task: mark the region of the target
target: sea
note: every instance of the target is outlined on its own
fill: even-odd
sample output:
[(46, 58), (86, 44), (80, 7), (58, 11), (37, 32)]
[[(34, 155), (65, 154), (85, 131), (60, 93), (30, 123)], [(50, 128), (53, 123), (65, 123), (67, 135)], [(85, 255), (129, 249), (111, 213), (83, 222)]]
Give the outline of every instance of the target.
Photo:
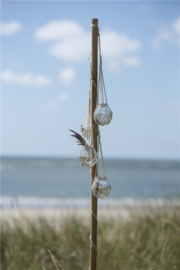
[[(90, 169), (79, 165), (78, 158), (56, 158), (34, 157), (1, 157), (1, 208), (22, 207), (20, 208), (31, 207), (84, 207), (89, 206), (90, 202), (91, 190)], [(180, 203), (180, 160), (174, 160), (122, 159), (105, 159), (106, 174), (111, 186), (111, 193), (107, 198), (98, 200), (100, 207), (142, 204), (145, 201), (161, 204), (165, 198), (175, 203)], [(99, 175), (102, 175), (102, 170), (99, 164)]]

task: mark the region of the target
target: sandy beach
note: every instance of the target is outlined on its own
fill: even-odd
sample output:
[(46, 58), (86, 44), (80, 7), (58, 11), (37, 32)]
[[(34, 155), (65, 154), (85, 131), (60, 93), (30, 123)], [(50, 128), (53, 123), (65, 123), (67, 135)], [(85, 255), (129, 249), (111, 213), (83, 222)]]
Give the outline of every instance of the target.
[[(15, 204), (8, 208), (1, 208), (1, 212), (0, 215), (1, 221), (5, 220), (10, 222), (13, 220), (19, 220), (28, 219), (32, 220), (34, 219), (43, 218), (50, 222), (53, 220), (59, 223), (60, 222), (69, 217), (75, 217), (82, 221), (88, 223), (90, 220), (91, 211), (90, 206), (86, 207), (82, 206), (81, 207), (75, 206), (71, 206), (74, 204), (75, 200), (68, 205), (65, 199), (59, 199), (59, 203), (68, 206), (52, 207), (19, 207)], [(106, 202), (99, 200), (98, 215), (98, 220), (105, 219), (114, 219), (119, 220), (123, 223), (130, 219), (132, 216), (132, 214), (138, 217), (145, 214), (150, 216), (156, 212), (160, 212), (166, 208), (170, 215), (172, 207), (180, 207), (180, 200), (174, 200), (173, 203), (167, 200), (158, 200), (150, 199), (143, 202), (139, 200), (135, 200), (133, 204), (131, 201), (126, 201), (113, 199)], [(80, 205), (80, 200), (78, 200)], [(87, 206), (87, 200), (86, 203)]]

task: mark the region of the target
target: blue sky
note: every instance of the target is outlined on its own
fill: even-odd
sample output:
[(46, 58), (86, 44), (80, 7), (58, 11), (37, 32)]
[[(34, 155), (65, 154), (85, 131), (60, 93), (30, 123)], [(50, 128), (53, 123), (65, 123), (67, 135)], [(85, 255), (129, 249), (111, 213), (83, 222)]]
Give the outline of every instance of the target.
[(1, 66), (2, 130), (2, 155), (70, 156), (78, 156), (80, 148), (70, 136), (69, 128), (80, 133), (80, 125), (85, 115), (88, 98), (90, 70), (90, 63), (88, 59), (90, 52), (91, 18), (98, 18), (101, 37), (103, 68), (108, 102), (113, 112), (113, 118), (111, 124), (101, 128), (101, 132), (103, 152), (105, 157), (137, 158), (179, 158), (180, 151), (179, 142), (179, 118), (180, 60), (179, 56), (180, 40), (180, 2), (138, 2), (80, 2), (76, 1), (70, 2), (45, 2), (2, 1), (1, 6)]

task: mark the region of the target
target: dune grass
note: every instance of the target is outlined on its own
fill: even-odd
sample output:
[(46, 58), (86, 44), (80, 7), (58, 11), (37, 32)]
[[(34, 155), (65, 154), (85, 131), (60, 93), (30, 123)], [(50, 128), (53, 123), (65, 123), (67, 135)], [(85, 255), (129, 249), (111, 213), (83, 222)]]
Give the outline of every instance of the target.
[[(134, 210), (125, 222), (119, 216), (112, 218), (105, 217), (100, 219), (98, 226), (98, 255), (97, 260), (98, 270), (104, 269), (113, 270), (158, 270), (163, 269), (174, 270), (172, 269), (180, 270), (180, 206), (171, 206), (173, 205), (155, 208), (146, 208), (138, 215)], [(1, 270), (52, 270), (57, 268), (53, 263), (48, 250), (55, 256), (54, 259), (63, 270), (89, 270), (89, 225), (87, 220), (85, 221), (77, 216), (72, 215), (65, 218), (60, 222), (56, 219), (50, 221), (45, 218), (39, 217), (37, 219), (23, 218), (23, 222), (16, 220), (13, 221), (13, 225), (7, 221), (3, 220), (1, 226)]]

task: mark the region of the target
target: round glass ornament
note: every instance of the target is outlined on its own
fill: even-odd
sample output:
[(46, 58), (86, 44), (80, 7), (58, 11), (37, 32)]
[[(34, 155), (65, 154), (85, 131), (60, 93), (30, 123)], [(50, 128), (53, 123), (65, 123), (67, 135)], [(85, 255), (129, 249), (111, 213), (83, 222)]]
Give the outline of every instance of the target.
[(90, 167), (94, 166), (97, 162), (98, 161), (98, 157), (97, 153), (95, 149), (92, 145), (88, 145), (90, 146), (82, 146), (80, 151), (79, 156), (80, 165), (88, 167)]
[(99, 176), (95, 178), (93, 182), (92, 189), (93, 194), (96, 198), (100, 198), (102, 199), (106, 197), (110, 194), (111, 188), (111, 184), (110, 186), (109, 182), (106, 177), (99, 177)]
[(107, 125), (111, 122), (113, 114), (111, 110), (108, 106), (107, 103), (101, 103), (103, 104), (98, 104), (96, 107), (96, 108), (94, 112), (94, 121), (99, 125), (103, 125), (101, 126)]
[(85, 117), (81, 125), (81, 132), (82, 136), (88, 139), (91, 137), (91, 126), (90, 122), (87, 117)]

